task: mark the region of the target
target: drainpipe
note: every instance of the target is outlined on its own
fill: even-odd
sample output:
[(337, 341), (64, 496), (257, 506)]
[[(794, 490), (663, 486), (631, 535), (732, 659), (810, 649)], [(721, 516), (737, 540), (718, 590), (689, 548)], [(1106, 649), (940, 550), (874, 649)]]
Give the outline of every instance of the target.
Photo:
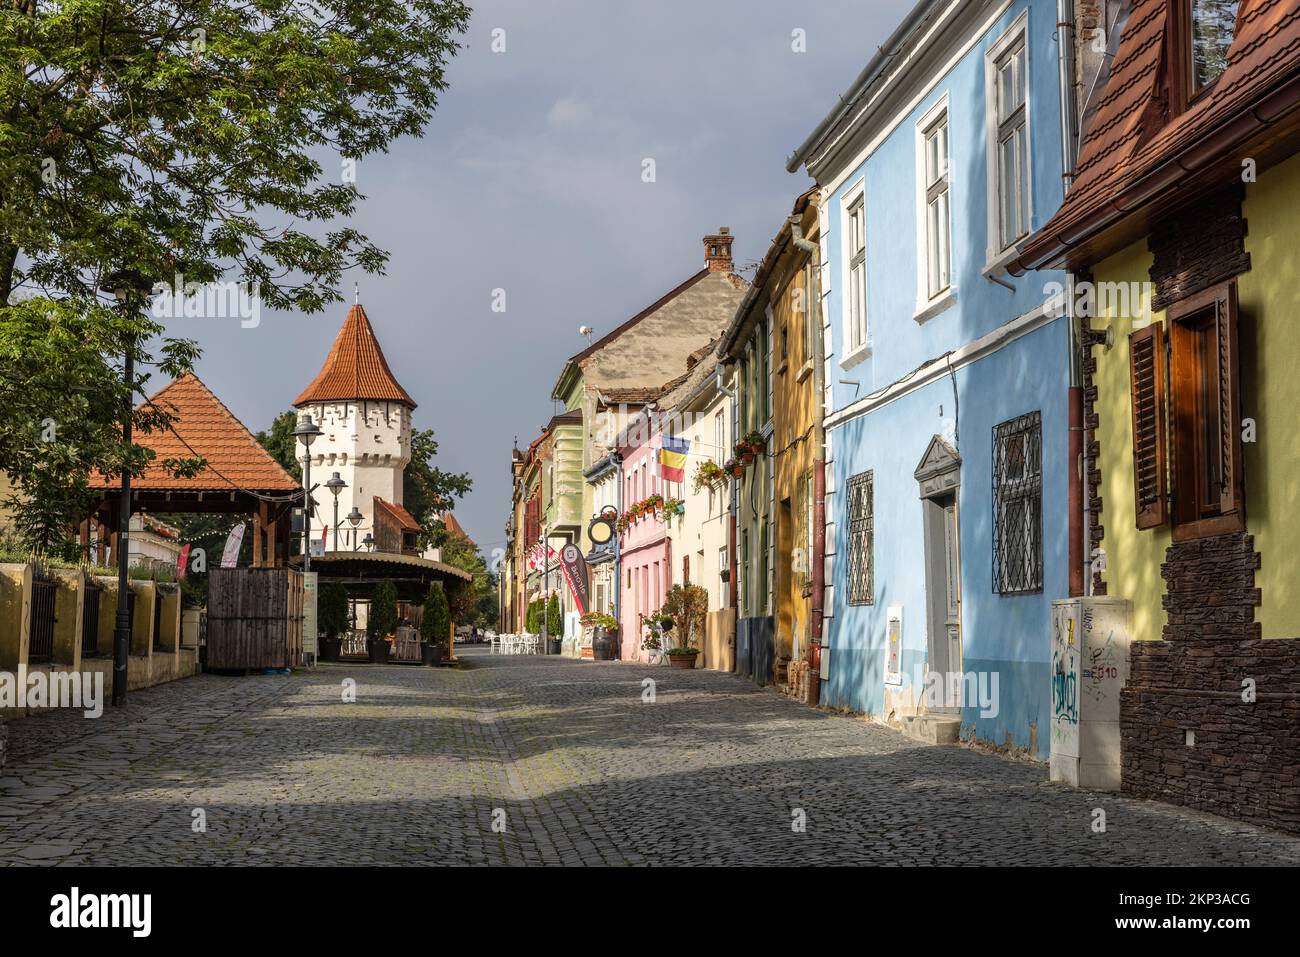
[[(1068, 324), (1069, 373), (1068, 404), (1068, 515), (1069, 595), (1074, 598), (1085, 594), (1090, 550), (1088, 541), (1087, 504), (1083, 486), (1089, 465), (1084, 437), (1084, 411), (1081, 364), (1082, 318), (1076, 315), (1075, 275), (1071, 271), (1066, 278), (1066, 300), (1064, 308)], [(1063, 187), (1066, 194), (1071, 190), (1078, 145), (1078, 106), (1074, 92), (1075, 84), (1077, 34), (1074, 0), (1058, 0), (1058, 17), (1057, 28)]]
[[(823, 632), (825, 551), (825, 514), (824, 343), (821, 328), (816, 328), (814, 337), (813, 378), (814, 401), (813, 464), (814, 499), (812, 574), (812, 593), (808, 665), (811, 670), (809, 681), (809, 704), (815, 706), (819, 703), (821, 654)], [(813, 310), (806, 321), (821, 320), (819, 245), (802, 236), (800, 216), (790, 216), (792, 239), (795, 246), (809, 255), (811, 282), (808, 298), (809, 308)]]
[[(621, 614), (623, 582), (621, 559), (621, 535), (617, 530), (614, 539), (614, 580), (613, 584), (614, 602), (614, 618), (619, 623), (618, 639), (615, 643), (615, 652), (616, 660), (621, 660), (621, 652), (623, 639)], [(616, 469), (616, 513), (621, 517), (623, 513), (623, 473), (622, 469), (623, 459), (621, 453), (614, 452), (609, 456)]]

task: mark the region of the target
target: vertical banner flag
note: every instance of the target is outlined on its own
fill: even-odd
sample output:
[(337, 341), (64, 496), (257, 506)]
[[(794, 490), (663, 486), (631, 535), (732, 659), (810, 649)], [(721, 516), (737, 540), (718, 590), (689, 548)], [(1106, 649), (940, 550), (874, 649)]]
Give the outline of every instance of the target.
[(662, 441), (662, 446), (659, 453), (662, 476), (665, 481), (681, 483), (685, 480), (686, 463), (690, 445), (689, 439), (679, 437), (663, 436)]
[(236, 567), (245, 529), (245, 525), (241, 523), (233, 529), (227, 538), (223, 552), (221, 564), (221, 568), (232, 568)]
[(178, 569), (177, 574), (178, 580), (185, 578), (188, 566), (188, 560), (191, 548), (191, 543), (186, 543), (182, 548), (178, 558)]

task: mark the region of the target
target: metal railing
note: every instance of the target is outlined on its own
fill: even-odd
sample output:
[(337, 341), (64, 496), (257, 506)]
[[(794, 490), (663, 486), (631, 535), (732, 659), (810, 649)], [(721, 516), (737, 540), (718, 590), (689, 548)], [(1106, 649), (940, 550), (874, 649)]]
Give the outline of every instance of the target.
[(55, 607), (57, 585), (55, 581), (34, 570), (32, 585), (32, 598), (30, 624), (29, 663), (48, 663), (53, 661), (55, 623), (56, 623)]

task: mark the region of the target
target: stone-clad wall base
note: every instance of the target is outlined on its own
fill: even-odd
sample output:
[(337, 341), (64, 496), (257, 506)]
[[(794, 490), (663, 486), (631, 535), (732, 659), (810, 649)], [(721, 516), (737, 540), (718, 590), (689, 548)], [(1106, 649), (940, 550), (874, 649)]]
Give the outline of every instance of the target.
[(1168, 550), (1162, 572), (1166, 586), (1164, 605), (1168, 615), (1163, 641), (1133, 641), (1129, 685), (1121, 692), (1122, 790), (1135, 796), (1165, 801), (1257, 824), (1300, 833), (1300, 639), (1262, 639), (1253, 613), (1261, 598), (1253, 580), (1261, 561), (1249, 534), (1239, 533), (1174, 544)]
[[(1130, 687), (1121, 692), (1122, 790), (1132, 795), (1176, 804), (1300, 834), (1300, 693), (1300, 684), (1293, 671), (1300, 658), (1300, 640), (1280, 640), (1261, 643), (1288, 646), (1287, 673), (1268, 673), (1268, 666), (1278, 663), (1273, 655), (1258, 657), (1256, 667), (1247, 673), (1261, 687), (1275, 688), (1252, 703), (1242, 702), (1239, 680), (1237, 691), (1191, 691), (1172, 688)], [(1226, 662), (1182, 654), (1164, 662), (1187, 684), (1194, 683), (1210, 670), (1220, 671)], [(1142, 658), (1146, 643), (1134, 642), (1134, 666)], [(1289, 687), (1294, 698), (1271, 697), (1279, 687)], [(1194, 731), (1194, 744), (1187, 744), (1187, 731)], [(1243, 650), (1242, 661), (1251, 656)]]

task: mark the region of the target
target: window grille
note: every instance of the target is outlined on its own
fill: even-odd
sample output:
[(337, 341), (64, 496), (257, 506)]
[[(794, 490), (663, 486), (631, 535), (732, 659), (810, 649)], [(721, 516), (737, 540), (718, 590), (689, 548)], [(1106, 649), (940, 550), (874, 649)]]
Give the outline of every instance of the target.
[(1041, 413), (1033, 411), (995, 426), (993, 430), (993, 590), (1000, 595), (1040, 592), (1043, 586), (1041, 428)]
[(867, 471), (851, 477), (847, 486), (848, 513), (848, 553), (847, 568), (849, 591), (849, 603), (853, 605), (869, 605), (874, 603), (874, 475), (872, 471)]

